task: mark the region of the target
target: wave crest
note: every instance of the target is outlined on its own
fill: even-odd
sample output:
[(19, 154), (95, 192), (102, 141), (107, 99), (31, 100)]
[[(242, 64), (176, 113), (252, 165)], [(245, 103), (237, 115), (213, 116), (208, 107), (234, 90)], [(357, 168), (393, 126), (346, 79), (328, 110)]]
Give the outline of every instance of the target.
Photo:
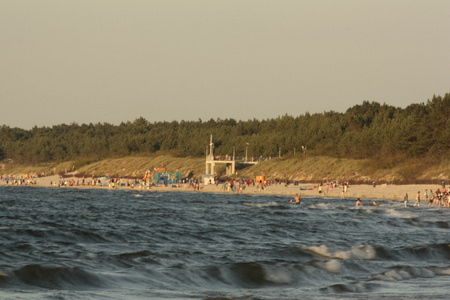
[(401, 281), (410, 279), (415, 278), (432, 278), (436, 276), (445, 276), (450, 274), (450, 268), (430, 267), (417, 267), (403, 266), (399, 266), (392, 269), (381, 274), (373, 275), (374, 279), (385, 281)]
[(369, 245), (364, 245), (353, 247), (349, 249), (340, 249), (334, 250), (325, 245), (319, 246), (309, 246), (301, 247), (305, 250), (309, 251), (322, 257), (340, 259), (349, 259), (366, 260), (370, 260), (375, 258), (376, 252), (373, 246)]
[(67, 289), (83, 287), (89, 286), (94, 287), (98, 287), (102, 286), (101, 280), (95, 275), (79, 268), (65, 267), (49, 267), (38, 265), (28, 265), (14, 271), (14, 276), (22, 282), (29, 285), (50, 289), (60, 289), (62, 288)]

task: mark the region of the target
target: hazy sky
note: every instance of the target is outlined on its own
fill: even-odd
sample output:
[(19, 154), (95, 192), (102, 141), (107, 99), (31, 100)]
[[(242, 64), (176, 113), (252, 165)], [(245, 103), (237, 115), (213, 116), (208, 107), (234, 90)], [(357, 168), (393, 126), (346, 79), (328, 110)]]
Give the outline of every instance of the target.
[(150, 122), (161, 121), (201, 120), (233, 118), (239, 120), (275, 118), (286, 114), (294, 116), (333, 110), (341, 112), (366, 100), (402, 107), (450, 92), (450, 0), (367, 0), (312, 1), (262, 0), (148, 1), (142, 0), (0, 0), (0, 124), (27, 129), (64, 123), (106, 123), (118, 124), (143, 117)]

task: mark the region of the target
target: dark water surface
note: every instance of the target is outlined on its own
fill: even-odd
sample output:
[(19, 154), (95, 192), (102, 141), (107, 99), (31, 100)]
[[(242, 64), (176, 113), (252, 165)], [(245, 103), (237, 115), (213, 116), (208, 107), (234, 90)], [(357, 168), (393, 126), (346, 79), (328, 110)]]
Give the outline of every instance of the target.
[(60, 189), (2, 186), (0, 192), (0, 299), (446, 299), (450, 298), (450, 209), (422, 208), (404, 208), (400, 201), (379, 201), (380, 207), (354, 207), (354, 200), (306, 198), (301, 205), (289, 204), (287, 196), (218, 194), (113, 190)]

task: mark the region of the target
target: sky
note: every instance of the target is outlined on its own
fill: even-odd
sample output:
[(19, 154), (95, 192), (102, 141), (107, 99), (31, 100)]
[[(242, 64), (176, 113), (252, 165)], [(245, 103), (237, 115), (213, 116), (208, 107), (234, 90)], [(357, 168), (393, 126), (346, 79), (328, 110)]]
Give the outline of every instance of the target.
[(342, 112), (367, 100), (399, 107), (425, 102), (435, 95), (443, 96), (450, 91), (450, 1), (446, 0), (328, 0), (272, 0), (189, 0), (171, 1), (127, 0), (0, 0), (0, 125), (25, 129), (75, 123), (108, 123), (116, 125), (142, 117), (151, 123), (163, 121), (207, 121), (211, 119), (262, 120), (287, 115), (296, 116), (331, 111)]

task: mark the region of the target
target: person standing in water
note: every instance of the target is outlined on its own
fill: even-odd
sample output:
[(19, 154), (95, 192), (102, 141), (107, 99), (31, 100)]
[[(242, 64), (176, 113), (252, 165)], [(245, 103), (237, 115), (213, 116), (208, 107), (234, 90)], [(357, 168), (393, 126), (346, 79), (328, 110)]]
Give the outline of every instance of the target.
[(405, 193), (404, 198), (404, 206), (407, 207), (408, 197), (408, 193)]
[(414, 206), (418, 205), (416, 206), (420, 207), (420, 192), (419, 190), (416, 196), (416, 201), (414, 205)]

